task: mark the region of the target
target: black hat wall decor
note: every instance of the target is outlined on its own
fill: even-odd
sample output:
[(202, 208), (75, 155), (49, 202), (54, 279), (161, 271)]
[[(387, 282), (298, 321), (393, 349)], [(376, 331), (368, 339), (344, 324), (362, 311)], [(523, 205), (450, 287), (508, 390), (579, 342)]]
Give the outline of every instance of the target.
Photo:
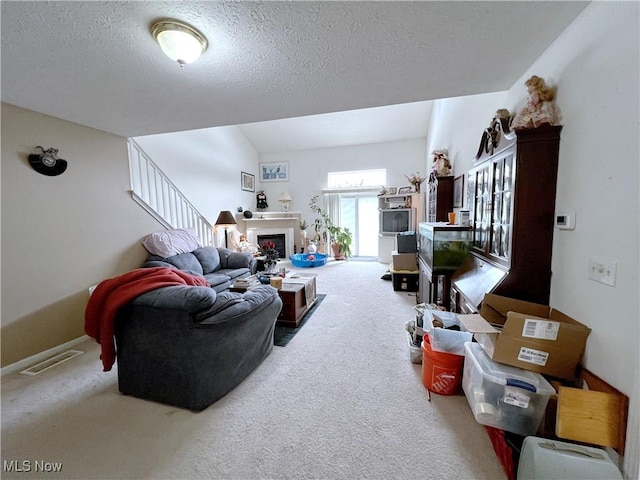
[(58, 149), (54, 148), (50, 148), (46, 150), (41, 146), (36, 147), (42, 149), (42, 154), (29, 154), (29, 161), (31, 165), (38, 173), (49, 176), (56, 176), (61, 174), (67, 169), (67, 161), (57, 157)]

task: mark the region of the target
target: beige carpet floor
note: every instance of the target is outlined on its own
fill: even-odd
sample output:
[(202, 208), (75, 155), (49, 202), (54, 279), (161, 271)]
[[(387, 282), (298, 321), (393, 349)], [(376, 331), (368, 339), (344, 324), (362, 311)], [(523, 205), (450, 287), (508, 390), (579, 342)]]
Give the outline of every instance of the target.
[[(2, 478), (91, 479), (505, 479), (484, 428), (475, 421), (463, 394), (445, 397), (434, 394), (430, 403), (422, 381), (420, 365), (411, 363), (404, 324), (414, 317), (415, 294), (393, 291), (391, 282), (379, 279), (387, 267), (376, 262), (332, 262), (311, 271), (318, 274), (317, 291), (328, 295), (297, 336), (285, 347), (275, 347), (270, 356), (237, 388), (202, 412), (196, 413), (121, 395), (117, 390), (117, 372), (102, 373), (98, 346), (89, 340), (76, 347), (86, 353), (33, 377), (15, 373), (2, 377)], [(60, 468), (59, 472), (41, 471)]]

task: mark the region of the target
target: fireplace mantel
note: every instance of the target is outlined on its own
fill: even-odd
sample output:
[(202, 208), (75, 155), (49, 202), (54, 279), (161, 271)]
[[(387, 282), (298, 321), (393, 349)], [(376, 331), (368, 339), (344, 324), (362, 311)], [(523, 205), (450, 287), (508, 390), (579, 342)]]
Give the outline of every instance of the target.
[(266, 218), (252, 218), (248, 219), (244, 218), (243, 221), (248, 224), (259, 222), (262, 223), (262, 222), (283, 221), (296, 221), (299, 219), (288, 217), (268, 217)]
[(300, 221), (302, 215), (301, 212), (294, 212), (291, 211), (287, 212), (253, 212), (253, 216), (250, 218), (246, 218), (241, 212), (236, 215), (236, 221), (250, 222), (268, 220), (295, 220)]

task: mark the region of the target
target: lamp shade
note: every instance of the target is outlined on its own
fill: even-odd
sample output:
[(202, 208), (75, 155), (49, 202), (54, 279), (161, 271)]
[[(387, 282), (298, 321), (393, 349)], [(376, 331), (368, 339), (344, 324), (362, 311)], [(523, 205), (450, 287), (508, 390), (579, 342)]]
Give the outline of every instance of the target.
[(152, 34), (166, 55), (170, 58), (178, 63), (182, 66), (186, 64), (194, 62), (206, 49), (208, 43), (206, 37), (195, 28), (183, 22), (166, 19), (154, 23), (151, 28)]
[(280, 202), (288, 202), (292, 201), (292, 198), (288, 192), (289, 191), (283, 191), (279, 199)]
[(221, 211), (215, 223), (215, 226), (222, 226), (226, 227), (237, 224), (233, 215), (230, 211)]

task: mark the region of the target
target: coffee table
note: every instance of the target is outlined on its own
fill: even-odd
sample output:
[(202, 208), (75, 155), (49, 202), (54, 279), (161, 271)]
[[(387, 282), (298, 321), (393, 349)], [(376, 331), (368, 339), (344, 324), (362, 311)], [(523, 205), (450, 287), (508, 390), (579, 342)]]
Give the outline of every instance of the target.
[(283, 303), (283, 307), (277, 321), (279, 325), (290, 327), (297, 327), (301, 319), (316, 302), (317, 298), (316, 291), (316, 275), (296, 272), (291, 272), (283, 281), (282, 287), (278, 292)]

